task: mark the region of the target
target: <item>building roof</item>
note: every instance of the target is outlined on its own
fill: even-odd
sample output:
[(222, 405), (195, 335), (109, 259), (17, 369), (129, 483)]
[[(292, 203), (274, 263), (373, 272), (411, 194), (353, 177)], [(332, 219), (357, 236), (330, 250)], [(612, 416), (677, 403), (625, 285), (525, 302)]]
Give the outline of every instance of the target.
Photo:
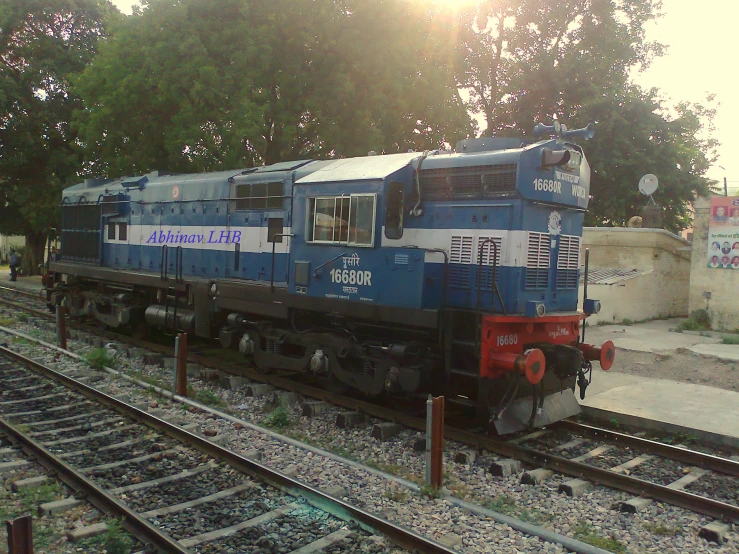
[[(637, 270), (639, 269), (626, 270), (618, 268), (596, 268), (590, 267), (588, 275), (588, 284), (601, 285), (613, 285), (638, 277), (652, 273), (652, 270)], [(581, 270), (580, 277), (580, 283), (584, 282), (584, 270)]]

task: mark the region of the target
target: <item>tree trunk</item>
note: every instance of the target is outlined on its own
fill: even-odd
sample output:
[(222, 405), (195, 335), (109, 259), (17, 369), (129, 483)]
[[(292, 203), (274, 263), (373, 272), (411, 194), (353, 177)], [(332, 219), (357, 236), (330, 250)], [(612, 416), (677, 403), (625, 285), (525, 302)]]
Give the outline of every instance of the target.
[(44, 262), (44, 250), (47, 238), (45, 234), (37, 233), (30, 233), (25, 236), (26, 242), (25, 251), (21, 263), (22, 269), (25, 276), (38, 275), (39, 271), (38, 265)]

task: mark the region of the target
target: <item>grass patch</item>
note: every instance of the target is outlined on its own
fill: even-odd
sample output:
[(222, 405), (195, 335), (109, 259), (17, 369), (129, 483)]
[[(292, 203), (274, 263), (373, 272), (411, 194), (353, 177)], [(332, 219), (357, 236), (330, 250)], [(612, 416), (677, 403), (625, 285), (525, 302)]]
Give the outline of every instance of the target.
[(39, 504), (55, 501), (66, 497), (65, 489), (59, 482), (53, 482), (39, 486), (27, 489), (22, 489), (13, 495), (5, 498), (18, 500), (18, 504), (8, 505), (5, 503), (0, 508), (0, 520), (13, 519), (29, 513), (35, 513)]
[(106, 521), (108, 528), (105, 534), (79, 541), (74, 545), (85, 551), (99, 551), (104, 549), (107, 554), (129, 554), (133, 545), (133, 539), (123, 529), (121, 521), (115, 519)]
[(617, 554), (627, 553), (626, 547), (612, 536), (607, 536), (607, 537), (600, 535), (587, 523), (581, 523), (575, 530), (576, 538), (584, 542)]
[(706, 331), (711, 329), (711, 325), (710, 318), (707, 311), (704, 309), (699, 309), (692, 312), (687, 320), (680, 323), (675, 330), (680, 331)]
[(262, 424), (268, 427), (276, 429), (284, 429), (292, 424), (291, 423), (290, 416), (287, 410), (282, 406), (278, 406), (275, 410), (262, 419)]
[(530, 510), (522, 506), (518, 506), (512, 497), (505, 495), (499, 495), (494, 498), (482, 502), (482, 506), (493, 511), (519, 519), (528, 522), (536, 524), (541, 524), (546, 521), (551, 520), (553, 516), (536, 510)]
[[(162, 382), (155, 378), (149, 375), (139, 371), (131, 371), (126, 373), (133, 378), (146, 383), (150, 385), (155, 386), (161, 388), (166, 388)], [(188, 387), (188, 396), (190, 392)]]
[(675, 444), (681, 444), (685, 446), (695, 445), (699, 444), (699, 440), (696, 436), (688, 434), (677, 434), (673, 436), (668, 436), (662, 439), (662, 442), (672, 445)]
[(679, 528), (665, 526), (665, 525), (649, 523), (648, 522), (643, 524), (643, 528), (653, 534), (661, 536), (674, 536), (679, 532)]
[(28, 318), (29, 317), (25, 314), (21, 314), (23, 313), (16, 315), (16, 319), (20, 322), (27, 322)]
[(197, 402), (214, 407), (220, 407), (225, 405), (221, 398), (210, 389), (204, 388), (196, 391), (192, 399)]
[(721, 340), (722, 344), (735, 345), (739, 345), (739, 335), (723, 335)]
[(30, 345), (33, 343), (26, 338), (14, 336), (13, 338), (12, 336), (11, 342), (17, 344)]
[(6, 327), (10, 327), (14, 325), (16, 322), (16, 320), (12, 318), (0, 318), (0, 326)]
[(440, 498), (440, 488), (432, 485), (425, 485), (425, 484), (420, 487), (420, 492), (422, 495), (432, 499), (436, 499)]
[(86, 353), (85, 358), (86, 362), (94, 369), (101, 370), (105, 367), (112, 367), (114, 363), (114, 358), (106, 348), (98, 348)]

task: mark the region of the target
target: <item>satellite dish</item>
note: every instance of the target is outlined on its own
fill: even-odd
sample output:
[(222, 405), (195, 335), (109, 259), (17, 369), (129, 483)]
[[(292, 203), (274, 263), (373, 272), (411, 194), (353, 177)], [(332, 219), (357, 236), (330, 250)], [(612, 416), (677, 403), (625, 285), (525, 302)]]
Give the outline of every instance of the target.
[(657, 190), (658, 186), (658, 179), (655, 175), (651, 174), (646, 174), (640, 179), (638, 187), (640, 192), (646, 196), (650, 196)]

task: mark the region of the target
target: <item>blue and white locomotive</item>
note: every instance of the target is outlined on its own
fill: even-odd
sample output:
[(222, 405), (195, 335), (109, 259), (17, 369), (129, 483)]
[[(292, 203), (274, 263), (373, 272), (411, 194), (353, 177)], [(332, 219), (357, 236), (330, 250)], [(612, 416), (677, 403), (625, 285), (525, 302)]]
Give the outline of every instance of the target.
[[(323, 161), (302, 160), (249, 169), (187, 175), (149, 175), (112, 180), (88, 180), (63, 191), (60, 261), (50, 265), (49, 299), (65, 305), (72, 316), (91, 316), (110, 327), (141, 333), (151, 326), (219, 339), (224, 348), (237, 348), (259, 368), (308, 373), (331, 390), (355, 389), (369, 396), (444, 394), (450, 400), (473, 407), (502, 433), (545, 424), (579, 411), (573, 392), (577, 382), (583, 393), (593, 359), (608, 370), (615, 354), (611, 342), (598, 348), (581, 343), (579, 332), (585, 315), (577, 306), (582, 228), (589, 197), (590, 167), (574, 137), (592, 137), (592, 127), (575, 131), (538, 125), (537, 133), (554, 136), (528, 145), (516, 139), (488, 138), (463, 140), (454, 151), (415, 152)], [(586, 300), (584, 312), (595, 312), (598, 301)]]

